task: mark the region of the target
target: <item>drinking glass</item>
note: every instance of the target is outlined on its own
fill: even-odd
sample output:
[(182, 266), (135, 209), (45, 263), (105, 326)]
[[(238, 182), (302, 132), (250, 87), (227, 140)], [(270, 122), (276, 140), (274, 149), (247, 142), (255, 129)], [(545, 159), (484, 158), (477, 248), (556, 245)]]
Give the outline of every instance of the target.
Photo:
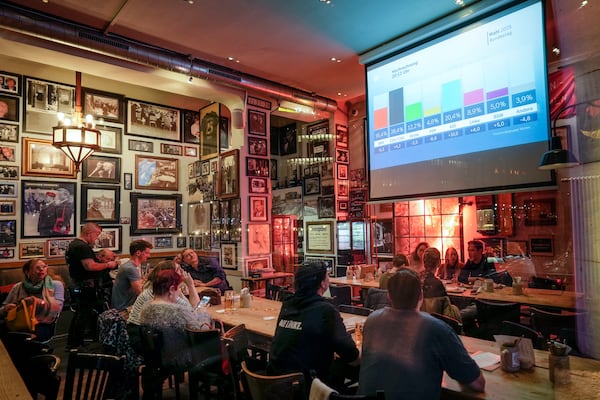
[(362, 345), (363, 335), (364, 322), (360, 321), (361, 322), (356, 322), (355, 327), (355, 341), (357, 345)]
[(232, 290), (226, 290), (224, 294), (224, 308), (225, 312), (232, 311), (233, 311), (234, 303), (234, 298), (235, 292)]

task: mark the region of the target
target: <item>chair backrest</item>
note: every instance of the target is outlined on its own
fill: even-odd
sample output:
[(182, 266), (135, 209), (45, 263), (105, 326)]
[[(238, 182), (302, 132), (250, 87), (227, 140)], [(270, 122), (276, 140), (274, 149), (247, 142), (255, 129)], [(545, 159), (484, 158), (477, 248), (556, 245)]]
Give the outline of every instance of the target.
[(459, 321), (455, 319), (445, 315), (438, 313), (430, 313), (432, 316), (444, 322), (452, 328), (457, 335), (462, 335), (463, 333), (463, 324)]
[(65, 400), (78, 399), (76, 400), (97, 399), (103, 399), (109, 397), (108, 393), (108, 389), (116, 386), (114, 382), (122, 374), (124, 359), (116, 356), (103, 354), (81, 353), (72, 350), (69, 355), (63, 398)]
[(252, 400), (278, 400), (282, 399), (291, 400), (306, 400), (307, 396), (306, 384), (304, 375), (300, 372), (282, 375), (274, 376), (263, 375), (249, 370), (246, 362), (242, 362), (242, 381), (245, 392), (249, 393)]
[(211, 366), (222, 362), (223, 358), (221, 338), (221, 331), (216, 329), (202, 331), (196, 330), (186, 329), (190, 350), (192, 366), (202, 368)]
[(364, 316), (367, 316), (371, 314), (374, 310), (364, 307), (348, 305), (340, 305), (338, 310), (342, 313), (346, 313)]
[(520, 303), (509, 303), (491, 302), (479, 299), (476, 299), (477, 316), (477, 320), (479, 324), (480, 332), (478, 336), (488, 340), (493, 340), (493, 335), (501, 333), (502, 327), (502, 321), (510, 321), (518, 324), (520, 320)]
[(562, 341), (566, 340), (568, 344), (572, 347), (576, 346), (576, 322), (578, 313), (556, 313), (543, 310), (534, 307), (530, 307), (532, 325), (535, 330), (539, 331), (545, 340), (558, 340)]
[(529, 338), (532, 342), (533, 347), (537, 349), (543, 350), (547, 349), (544, 339), (540, 332), (523, 325), (509, 321), (502, 321), (502, 328), (501, 333), (506, 335)]
[(61, 359), (57, 356), (52, 354), (44, 354), (31, 357), (28, 362), (28, 367), (23, 377), (27, 387), (33, 398), (38, 398), (38, 394), (43, 395), (45, 400), (57, 400), (61, 379), (58, 373), (61, 363)]
[(369, 288), (367, 292), (366, 299), (365, 297), (364, 307), (369, 308), (375, 310), (391, 305), (388, 295), (388, 290), (376, 288)]
[(323, 398), (329, 392), (328, 400), (385, 400), (385, 395), (383, 391), (379, 390), (374, 394), (365, 395), (363, 394), (357, 394), (353, 395), (347, 394), (341, 394), (336, 391), (325, 384), (319, 378), (315, 377), (311, 382), (309, 398)]
[(560, 281), (561, 280), (532, 276), (528, 283), (528, 287), (533, 288), (545, 289), (556, 290), (565, 290), (567, 286)]
[(28, 367), (28, 362), (31, 357), (51, 353), (52, 351), (49, 345), (35, 340), (35, 335), (27, 332), (7, 332), (4, 337), (3, 340), (8, 353), (15, 366), (20, 372), (24, 370)]
[(330, 285), (329, 289), (331, 296), (331, 301), (335, 306), (339, 306), (343, 304), (350, 305), (352, 304), (352, 287), (349, 285)]

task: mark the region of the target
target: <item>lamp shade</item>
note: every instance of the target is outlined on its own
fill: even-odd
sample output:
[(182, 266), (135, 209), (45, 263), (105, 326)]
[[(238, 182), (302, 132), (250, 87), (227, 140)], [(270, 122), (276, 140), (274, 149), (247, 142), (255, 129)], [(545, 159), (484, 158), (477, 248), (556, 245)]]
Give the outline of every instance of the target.
[(571, 152), (562, 148), (561, 137), (553, 135), (551, 149), (543, 154), (538, 165), (538, 169), (543, 170), (548, 170), (572, 167), (579, 164), (577, 160)]
[(89, 128), (85, 126), (59, 126), (53, 127), (53, 145), (63, 151), (75, 164), (76, 171), (79, 171), (81, 163), (95, 151), (100, 150), (100, 142), (101, 132), (94, 128)]

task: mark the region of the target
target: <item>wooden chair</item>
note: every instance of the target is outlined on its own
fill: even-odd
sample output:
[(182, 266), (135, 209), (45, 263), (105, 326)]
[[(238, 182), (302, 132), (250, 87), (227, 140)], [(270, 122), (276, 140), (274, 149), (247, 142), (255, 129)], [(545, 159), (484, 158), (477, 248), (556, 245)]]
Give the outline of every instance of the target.
[(373, 311), (374, 310), (364, 307), (349, 305), (345, 305), (345, 304), (339, 306), (339, 311), (342, 313), (346, 313), (364, 316), (366, 316), (370, 315)]
[(545, 342), (544, 338), (541, 333), (524, 325), (516, 323), (509, 321), (502, 321), (502, 326), (501, 333), (506, 335), (529, 338), (532, 342), (534, 349), (547, 350), (547, 346)]
[[(188, 369), (189, 391), (190, 399), (197, 399), (199, 391), (203, 393), (204, 398), (222, 398), (229, 394), (233, 394), (233, 398), (236, 398), (236, 394), (233, 388), (231, 377), (225, 374), (223, 370), (224, 353), (221, 338), (221, 332), (218, 330), (196, 331), (197, 330), (186, 329), (192, 358), (192, 366)], [(217, 388), (216, 392), (211, 391), (213, 386)]]
[(35, 400), (39, 395), (43, 395), (45, 400), (57, 400), (59, 389), (61, 382), (61, 377), (57, 374), (61, 364), (61, 360), (58, 356), (51, 354), (43, 354), (29, 358), (27, 370), (22, 375), (26, 385), (30, 393)]
[(379, 390), (374, 394), (370, 395), (346, 394), (341, 394), (336, 391), (328, 386), (319, 379), (319, 378), (314, 377), (311, 383), (310, 392), (309, 398), (320, 398), (322, 393), (330, 392), (328, 399), (331, 400), (385, 400), (385, 395), (383, 391)]
[(301, 372), (275, 376), (269, 376), (250, 371), (246, 363), (242, 361), (242, 381), (245, 393), (249, 393), (252, 400), (277, 400), (281, 399), (292, 400), (306, 400), (306, 385), (304, 376)]
[(116, 394), (108, 392), (110, 388), (115, 387), (114, 383), (117, 378), (122, 373), (124, 359), (116, 356), (103, 354), (81, 353), (74, 350), (69, 354), (63, 399), (68, 400), (75, 399), (79, 400), (113, 398), (117, 398)]
[(475, 300), (477, 311), (477, 337), (488, 340), (493, 340), (493, 335), (501, 332), (503, 321), (508, 321), (516, 323), (519, 323), (520, 319), (520, 303), (510, 303), (492, 302), (479, 299)]
[(445, 315), (439, 313), (435, 313), (431, 312), (430, 315), (444, 322), (454, 330), (454, 331), (457, 335), (461, 335), (464, 333), (463, 330), (463, 326), (461, 322), (455, 319)]
[(331, 302), (337, 307), (343, 304), (348, 305), (352, 305), (352, 287), (349, 285), (330, 285), (329, 289), (331, 296)]
[(578, 351), (577, 346), (577, 328), (576, 330), (577, 317), (581, 315), (581, 313), (557, 313), (543, 310), (530, 306), (532, 327), (536, 330), (539, 331), (545, 340), (555, 340), (564, 341), (575, 350)]
[(373, 288), (369, 288), (367, 292), (364, 304), (364, 307), (376, 310), (391, 305), (390, 301), (388, 297), (388, 291), (384, 289)]

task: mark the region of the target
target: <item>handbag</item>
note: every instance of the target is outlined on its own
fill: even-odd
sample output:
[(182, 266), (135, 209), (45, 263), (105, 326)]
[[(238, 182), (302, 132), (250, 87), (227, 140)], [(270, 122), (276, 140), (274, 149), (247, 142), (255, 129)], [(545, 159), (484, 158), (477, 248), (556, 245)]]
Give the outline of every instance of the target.
[(56, 218), (55, 223), (53, 227), (53, 232), (60, 233), (64, 234), (69, 233), (70, 227), (66, 225), (65, 224), (65, 216), (66, 204), (63, 208), (61, 216)]
[(37, 302), (33, 301), (31, 305), (28, 305), (25, 299), (22, 299), (18, 306), (7, 312), (6, 321), (7, 328), (11, 331), (22, 332), (34, 332), (38, 322), (35, 315)]

